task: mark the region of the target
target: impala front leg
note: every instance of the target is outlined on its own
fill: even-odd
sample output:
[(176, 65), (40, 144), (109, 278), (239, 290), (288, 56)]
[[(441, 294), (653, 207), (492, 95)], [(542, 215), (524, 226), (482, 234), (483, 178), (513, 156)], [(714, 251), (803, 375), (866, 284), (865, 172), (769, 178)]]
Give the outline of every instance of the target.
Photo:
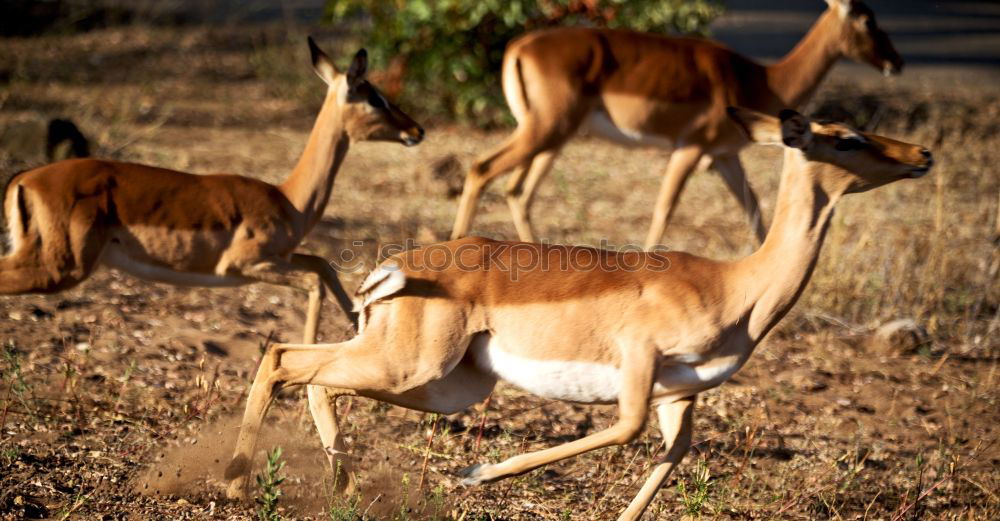
[(695, 401), (694, 396), (671, 403), (658, 405), (657, 410), (659, 425), (663, 438), (666, 450), (663, 462), (657, 465), (639, 492), (619, 518), (619, 521), (633, 521), (638, 520), (667, 479), (689, 450), (692, 439), (693, 412)]

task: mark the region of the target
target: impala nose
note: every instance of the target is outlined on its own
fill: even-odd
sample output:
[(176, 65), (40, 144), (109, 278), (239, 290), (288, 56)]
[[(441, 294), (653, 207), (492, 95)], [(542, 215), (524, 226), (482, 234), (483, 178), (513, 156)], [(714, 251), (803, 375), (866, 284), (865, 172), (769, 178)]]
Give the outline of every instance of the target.
[(921, 148), (919, 152), (924, 159), (924, 164), (920, 166), (912, 167), (910, 171), (910, 177), (915, 178), (921, 177), (927, 174), (934, 163), (931, 151), (926, 148)]
[(897, 56), (892, 59), (883, 60), (882, 65), (882, 69), (883, 75), (887, 77), (889, 76), (901, 74), (904, 67), (904, 62), (902, 58)]
[(920, 151), (921, 155), (924, 157), (926, 166), (928, 167), (932, 166), (934, 161), (932, 154), (930, 150), (926, 148), (922, 148)]
[(423, 140), (425, 133), (424, 128), (417, 126), (410, 129), (406, 134), (403, 139), (405, 146), (414, 146), (418, 144)]

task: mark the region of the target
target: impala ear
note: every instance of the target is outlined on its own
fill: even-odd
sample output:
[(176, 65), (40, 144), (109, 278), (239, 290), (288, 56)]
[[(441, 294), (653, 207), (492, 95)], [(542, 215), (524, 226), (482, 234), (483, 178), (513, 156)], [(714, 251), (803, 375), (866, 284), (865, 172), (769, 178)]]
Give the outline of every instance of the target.
[(852, 4), (852, 0), (825, 0), (828, 5), (829, 9), (834, 10), (838, 14), (841, 19), (845, 19), (851, 10)]
[(364, 81), (368, 66), (367, 51), (363, 48), (357, 51), (347, 72), (347, 77), (348, 85), (352, 88), (361, 82)]
[(759, 144), (781, 144), (782, 141), (780, 121), (776, 118), (756, 111), (744, 108), (731, 106), (726, 109), (729, 116), (740, 129), (748, 139)]
[(813, 137), (811, 129), (811, 123), (809, 119), (795, 111), (790, 109), (784, 109), (779, 114), (779, 118), (781, 122), (781, 140), (784, 145), (792, 148), (805, 149), (811, 144)]
[(311, 36), (306, 39), (309, 46), (313, 68), (317, 75), (325, 82), (329, 85), (332, 85), (339, 73), (333, 64), (331, 59), (320, 49)]

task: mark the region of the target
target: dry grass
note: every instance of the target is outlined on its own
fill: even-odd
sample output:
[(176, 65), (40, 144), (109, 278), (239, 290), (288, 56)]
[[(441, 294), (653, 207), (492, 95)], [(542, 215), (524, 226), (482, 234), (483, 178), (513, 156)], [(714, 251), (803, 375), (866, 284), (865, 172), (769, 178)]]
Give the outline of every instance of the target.
[[(731, 383), (703, 395), (696, 417), (696, 447), (646, 518), (779, 519), (987, 520), (1000, 517), (998, 422), (1000, 256), (995, 241), (1000, 155), (996, 90), (938, 75), (882, 82), (867, 70), (859, 83), (844, 73), (828, 82), (812, 107), (828, 114), (845, 105), (860, 123), (875, 121), (880, 132), (933, 147), (939, 165), (930, 177), (847, 198), (840, 207), (812, 282), (799, 304)], [(260, 286), (228, 290), (184, 289), (146, 283), (103, 272), (78, 288), (60, 295), (0, 298), (0, 338), (9, 353), (0, 363), (0, 519), (46, 516), (58, 519), (251, 519), (253, 509), (223, 499), (221, 473), (260, 347), (271, 332), (278, 341), (298, 338), (305, 298), (289, 290)], [(69, 115), (93, 138), (99, 155), (200, 172), (233, 171), (275, 181), (287, 173), (299, 152), (322, 95), (322, 84), (307, 70), (305, 46), (274, 28), (182, 29), (131, 27), (66, 36), (4, 40), (0, 69), (9, 80), (0, 92), (0, 124), (37, 116)], [(478, 409), (442, 419), (362, 400), (342, 401), (342, 420), (365, 485), (356, 501), (335, 495), (300, 393), (286, 393), (272, 411), (262, 451), (280, 444), (287, 460), (283, 514), (289, 519), (350, 519), (352, 510), (374, 519), (608, 519), (625, 506), (662, 446), (655, 427), (633, 444), (602, 450), (496, 484), (470, 489), (457, 488), (452, 472), (468, 464), (550, 446), (611, 425), (614, 409), (547, 402), (502, 385), (492, 399), (478, 449), (481, 415)], [(462, 128), (433, 128), (426, 143), (413, 149), (384, 144), (357, 144), (343, 167), (324, 223), (304, 247), (328, 255), (353, 240), (440, 240), (449, 230), (455, 206), (419, 170), (449, 152), (466, 164), (504, 136)], [(637, 244), (645, 232), (665, 154), (655, 151), (628, 151), (581, 138), (568, 146), (534, 205), (542, 237), (577, 244)], [(729, 259), (752, 250), (750, 229), (716, 175), (701, 172), (692, 179), (666, 240), (674, 248)], [(872, 349), (871, 329), (895, 318), (911, 318), (927, 330), (927, 340), (902, 351)], [(769, 216), (777, 183), (778, 152), (754, 147), (743, 154), (747, 168)], [(497, 238), (514, 236), (498, 184), (485, 199), (474, 230)], [(323, 331), (327, 340), (343, 337), (345, 324), (331, 311)], [(425, 457), (428, 475), (418, 489)]]

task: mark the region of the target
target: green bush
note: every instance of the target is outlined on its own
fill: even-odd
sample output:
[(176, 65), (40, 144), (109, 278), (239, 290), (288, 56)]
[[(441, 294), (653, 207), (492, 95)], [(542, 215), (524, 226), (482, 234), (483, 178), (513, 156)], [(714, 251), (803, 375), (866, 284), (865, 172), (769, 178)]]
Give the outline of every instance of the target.
[(396, 95), (407, 110), (426, 118), (452, 118), (488, 126), (512, 121), (506, 108), (500, 84), (500, 71), (503, 53), (508, 42), (527, 31), (557, 25), (583, 25), (626, 28), (643, 31), (701, 34), (722, 9), (720, 0), (328, 0), (327, 16), (335, 21), (356, 17), (367, 21), (367, 34), (362, 39), (376, 63), (389, 67), (381, 81), (390, 93)]

